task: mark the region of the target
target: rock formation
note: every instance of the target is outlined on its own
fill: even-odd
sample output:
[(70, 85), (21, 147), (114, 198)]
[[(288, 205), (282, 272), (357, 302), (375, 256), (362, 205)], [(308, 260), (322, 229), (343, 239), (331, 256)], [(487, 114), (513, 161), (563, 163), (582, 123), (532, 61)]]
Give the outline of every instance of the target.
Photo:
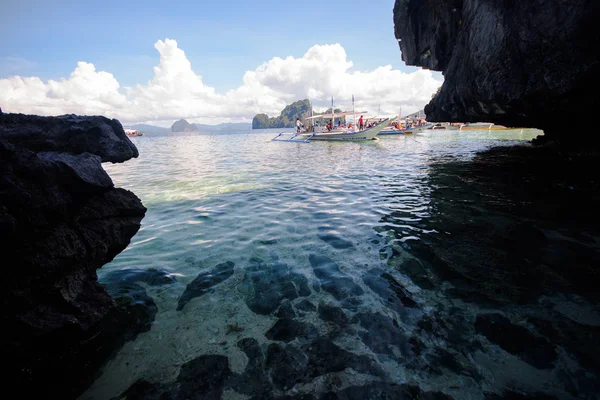
[(181, 119), (175, 122), (174, 122), (171, 128), (171, 132), (199, 132), (200, 130), (196, 124), (191, 124), (187, 121), (185, 119)]
[(3, 290), (1, 294), (3, 309), (1, 319), (3, 329), (0, 338), (3, 359), (9, 367), (8, 380), (23, 393), (43, 389), (50, 397), (58, 387), (65, 393), (78, 382), (77, 374), (86, 369), (91, 360), (81, 354), (81, 349), (99, 334), (96, 328), (101, 320), (115, 308), (115, 302), (97, 282), (96, 270), (109, 262), (126, 247), (139, 228), (146, 209), (133, 193), (116, 187), (102, 167), (101, 162), (122, 162), (139, 155), (137, 149), (126, 136), (120, 122), (102, 117), (83, 117), (72, 115), (56, 117), (42, 117), (19, 114), (0, 114), (0, 250), (4, 260)]
[(294, 128), (295, 124), (296, 118), (303, 118), (310, 114), (310, 103), (308, 99), (295, 101), (294, 103), (288, 105), (283, 109), (278, 117), (269, 118), (267, 114), (258, 114), (253, 118), (252, 125), (252, 129), (284, 128)]
[[(440, 91), (424, 109), (429, 121), (490, 122), (515, 127), (536, 127), (544, 130), (546, 139), (563, 141), (575, 130), (584, 129), (589, 126), (589, 117), (597, 111), (600, 74), (599, 48), (600, 32), (595, 26), (600, 16), (600, 8), (595, 0), (539, 0), (535, 1), (455, 0), (442, 1), (426, 0), (396, 0), (394, 11), (395, 34), (402, 52), (402, 59), (408, 64), (444, 72), (445, 81)], [(588, 135), (599, 144), (598, 135)]]

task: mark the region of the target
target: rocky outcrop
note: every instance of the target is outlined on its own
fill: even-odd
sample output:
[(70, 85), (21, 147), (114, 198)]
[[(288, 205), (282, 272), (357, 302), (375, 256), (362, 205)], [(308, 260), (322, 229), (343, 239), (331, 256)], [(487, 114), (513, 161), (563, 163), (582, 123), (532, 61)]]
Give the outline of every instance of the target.
[[(443, 1), (425, 0), (396, 0), (394, 11), (395, 34), (402, 52), (402, 59), (409, 65), (419, 66), (443, 72), (445, 81), (440, 91), (424, 109), (429, 121), (490, 122), (513, 127), (536, 127), (544, 130), (546, 139), (566, 139), (574, 129), (587, 127), (598, 106), (597, 93), (599, 88), (600, 74), (599, 48), (600, 32), (595, 26), (600, 16), (600, 9), (594, 0), (538, 0), (534, 1), (454, 0)], [(600, 144), (594, 131), (588, 135)]]
[(200, 130), (196, 124), (191, 124), (187, 121), (184, 118), (173, 123), (172, 127), (171, 128), (171, 132), (199, 132)]
[(138, 155), (138, 151), (128, 138), (119, 122), (102, 117), (85, 117), (70, 115), (55, 117), (42, 117), (18, 114), (0, 114), (0, 251), (5, 261), (3, 280), (0, 342), (2, 357), (9, 367), (9, 380), (25, 391), (43, 388), (51, 394), (53, 385), (66, 384), (53, 381), (68, 362), (70, 372), (81, 370), (89, 360), (76, 354), (97, 324), (115, 307), (114, 301), (97, 281), (96, 270), (109, 262), (126, 247), (139, 228), (146, 209), (133, 193), (116, 187), (102, 167), (101, 162), (122, 162)]
[(311, 107), (308, 99), (295, 101), (294, 103), (288, 105), (283, 109), (278, 117), (269, 118), (267, 114), (258, 114), (253, 118), (252, 125), (252, 129), (286, 128), (295, 128), (296, 118), (303, 118), (310, 114)]

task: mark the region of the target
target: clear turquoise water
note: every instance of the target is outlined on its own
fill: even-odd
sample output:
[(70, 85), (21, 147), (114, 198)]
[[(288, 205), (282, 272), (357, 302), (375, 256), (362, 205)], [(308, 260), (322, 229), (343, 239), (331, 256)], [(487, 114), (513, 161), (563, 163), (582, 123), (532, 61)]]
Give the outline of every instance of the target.
[[(428, 176), (433, 163), (471, 159), (476, 152), (490, 147), (527, 141), (541, 133), (537, 130), (480, 132), (434, 131), (411, 135), (382, 137), (379, 141), (360, 143), (317, 142), (306, 144), (270, 142), (275, 131), (255, 131), (240, 133), (185, 136), (145, 136), (131, 139), (139, 149), (140, 157), (122, 164), (106, 164), (105, 168), (117, 186), (133, 191), (148, 209), (141, 228), (127, 249), (99, 271), (100, 280), (112, 271), (133, 268), (166, 270), (177, 279), (177, 284), (145, 288), (159, 308), (151, 330), (128, 342), (105, 367), (93, 386), (81, 397), (87, 399), (106, 399), (121, 393), (140, 377), (154, 383), (174, 381), (182, 364), (202, 354), (221, 354), (228, 357), (231, 371), (241, 373), (248, 362), (246, 355), (234, 344), (242, 338), (255, 338), (261, 346), (272, 342), (264, 336), (277, 320), (277, 316), (256, 314), (247, 307), (246, 267), (253, 258), (288, 266), (288, 273), (306, 277), (311, 294), (293, 301), (308, 300), (317, 307), (321, 304), (346, 307), (326, 290), (313, 290), (319, 280), (311, 266), (310, 255), (325, 256), (337, 264), (342, 274), (362, 288), (358, 310), (346, 310), (349, 316), (359, 311), (394, 315), (363, 281), (366, 272), (376, 267), (388, 271), (419, 304), (401, 317), (404, 332), (415, 332), (417, 321), (447, 301), (434, 290), (422, 290), (398, 270), (390, 270), (387, 262), (390, 256), (410, 258), (404, 246), (428, 233), (428, 220), (436, 215), (430, 204), (431, 183)], [(348, 334), (335, 338), (336, 345), (358, 354), (374, 357), (389, 375), (391, 383), (418, 382), (427, 389), (461, 394), (458, 398), (481, 398), (482, 385), (458, 375), (425, 375), (405, 366), (405, 361), (373, 354), (356, 335)], [(234, 274), (203, 296), (192, 299), (180, 312), (176, 310), (178, 300), (188, 285), (197, 275), (227, 261), (235, 263)], [(507, 356), (503, 361), (507, 370), (484, 385), (492, 391), (494, 379), (501, 383), (519, 377), (527, 367)], [(339, 375), (341, 386), (369, 381), (369, 375), (347, 369)], [(320, 334), (326, 334), (330, 327), (315, 313), (307, 313), (302, 320), (314, 325)], [(318, 392), (323, 381), (317, 380), (296, 386), (292, 393)], [(222, 398), (247, 398), (228, 388)], [(229, 329), (232, 324), (240, 328), (239, 332)], [(482, 365), (492, 361), (472, 360)]]

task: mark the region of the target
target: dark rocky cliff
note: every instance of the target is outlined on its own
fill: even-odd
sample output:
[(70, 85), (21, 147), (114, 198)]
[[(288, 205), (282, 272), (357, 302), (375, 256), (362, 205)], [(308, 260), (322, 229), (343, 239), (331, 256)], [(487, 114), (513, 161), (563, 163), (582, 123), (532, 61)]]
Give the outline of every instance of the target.
[[(589, 127), (589, 119), (597, 111), (600, 74), (600, 32), (595, 25), (600, 19), (600, 6), (596, 0), (536, 0), (532, 1), (498, 0), (396, 0), (394, 11), (395, 34), (401, 48), (403, 60), (409, 65), (419, 66), (443, 72), (445, 81), (440, 92), (424, 109), (429, 121), (490, 122), (515, 127), (536, 127), (544, 130), (546, 139), (567, 139), (574, 129)], [(599, 143), (594, 131), (589, 136)]]
[[(56, 117), (42, 117), (18, 114), (4, 114), (0, 113), (0, 252), (3, 258), (2, 323), (0, 346), (2, 358), (9, 367), (8, 380), (25, 396), (37, 390), (52, 396), (62, 391), (62, 398), (72, 397), (68, 390), (79, 385), (79, 376), (93, 361), (82, 353), (82, 348), (103, 331), (97, 326), (117, 305), (97, 281), (96, 270), (109, 262), (126, 247), (139, 228), (146, 209), (133, 193), (116, 187), (102, 167), (101, 162), (122, 162), (139, 155), (137, 149), (126, 136), (120, 122), (102, 117), (82, 117), (71, 115)], [(97, 353), (98, 348), (88, 350)]]

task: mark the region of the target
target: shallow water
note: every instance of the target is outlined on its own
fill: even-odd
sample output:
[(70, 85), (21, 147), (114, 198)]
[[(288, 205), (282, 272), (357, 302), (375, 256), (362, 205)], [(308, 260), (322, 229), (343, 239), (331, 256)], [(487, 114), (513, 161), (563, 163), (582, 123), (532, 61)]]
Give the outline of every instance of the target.
[[(478, 316), (498, 311), (487, 304), (479, 304), (446, 295), (455, 283), (441, 278), (419, 282), (418, 276), (433, 276), (422, 251), (412, 251), (414, 244), (425, 246), (423, 238), (452, 235), (454, 226), (442, 232), (436, 224), (441, 211), (432, 204), (432, 192), (440, 187), (431, 174), (441, 164), (470, 160), (475, 153), (493, 146), (521, 143), (541, 134), (535, 130), (507, 131), (432, 131), (403, 136), (389, 136), (367, 143), (316, 142), (308, 144), (270, 142), (275, 131), (131, 138), (140, 151), (140, 157), (122, 164), (104, 165), (116, 186), (133, 191), (148, 209), (141, 228), (127, 249), (97, 273), (101, 282), (107, 282), (116, 271), (141, 269), (173, 278), (169, 285), (140, 284), (158, 307), (152, 328), (124, 345), (81, 399), (107, 399), (117, 396), (141, 378), (172, 394), (184, 387), (182, 366), (190, 362), (209, 355), (222, 355), (226, 365), (207, 369), (215, 384), (206, 398), (244, 399), (252, 396), (339, 393), (354, 386), (369, 387), (364, 397), (375, 396), (374, 381), (381, 393), (394, 393), (389, 385), (414, 385), (425, 391), (441, 392), (456, 398), (477, 399), (511, 390), (521, 393), (546, 392), (565, 399), (570, 397), (563, 375), (586, 373), (568, 352), (559, 346), (549, 368), (545, 358), (505, 349), (484, 327), (489, 320)], [(561, 293), (543, 299), (543, 305), (588, 326), (600, 326), (597, 310), (580, 299)], [(581, 378), (570, 378), (583, 393)], [(464, 335), (477, 337), (476, 344)]]

